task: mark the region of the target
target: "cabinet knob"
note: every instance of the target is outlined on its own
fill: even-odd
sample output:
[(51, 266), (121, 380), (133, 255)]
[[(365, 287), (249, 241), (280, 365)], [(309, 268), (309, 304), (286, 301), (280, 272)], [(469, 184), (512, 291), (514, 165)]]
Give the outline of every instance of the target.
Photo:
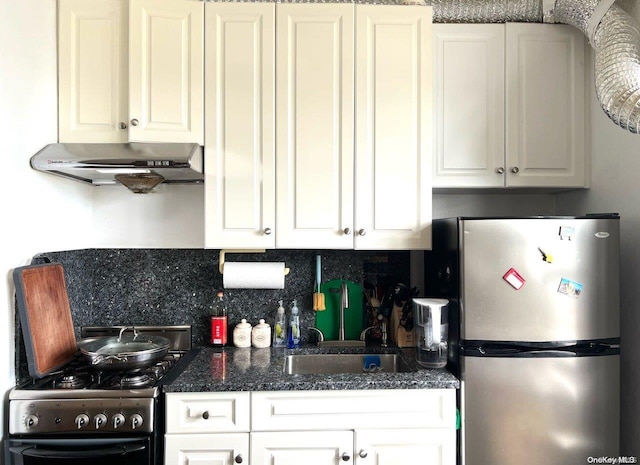
[(517, 167), (513, 167), (511, 170), (512, 173), (515, 174), (519, 173), (519, 168)]
[(271, 235), (272, 231), (271, 228), (265, 228), (264, 230), (264, 234), (267, 235)]
[(351, 229), (347, 227), (347, 229), (346, 227), (343, 231), (343, 233), (346, 235), (350, 235), (351, 233)]
[(204, 411), (202, 415), (202, 417), (204, 420), (208, 420), (210, 415), (208, 411)]
[(235, 463), (239, 464), (243, 463), (243, 458), (241, 454), (237, 454), (234, 459)]
[(360, 458), (365, 458), (369, 455), (368, 454), (365, 449), (361, 449), (358, 454)]
[(359, 236), (364, 236), (366, 234), (366, 230), (364, 229), (360, 229), (358, 232)]
[(342, 461), (349, 462), (351, 458), (349, 454), (345, 452), (341, 456)]
[(119, 124), (119, 128), (122, 130), (127, 129), (127, 124), (124, 122), (120, 122)]
[(138, 126), (139, 124), (139, 120), (137, 119), (132, 119), (130, 123), (131, 123), (132, 126)]
[(504, 167), (499, 167), (496, 169), (496, 173), (499, 174), (504, 174), (505, 170)]

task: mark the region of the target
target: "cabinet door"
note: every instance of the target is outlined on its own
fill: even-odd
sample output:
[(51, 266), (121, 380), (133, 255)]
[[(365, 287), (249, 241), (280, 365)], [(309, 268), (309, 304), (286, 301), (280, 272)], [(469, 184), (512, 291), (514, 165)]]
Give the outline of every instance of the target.
[(356, 10), (356, 112), (356, 168), (355, 249), (410, 249), (431, 248), (431, 176), (432, 118), (431, 8), (414, 6), (357, 5)]
[(165, 435), (165, 465), (235, 465), (236, 463), (249, 464), (249, 433), (241, 433), (237, 434), (173, 434)]
[(127, 84), (128, 80), (128, 13), (126, 0), (59, 0), (59, 47), (58, 51), (59, 67), (59, 141), (63, 143), (84, 142), (95, 143), (126, 142), (128, 137), (126, 128), (128, 104)]
[(276, 245), (280, 248), (353, 248), (353, 237), (350, 233), (353, 228), (353, 59), (353, 4), (278, 4), (276, 14), (277, 82), (276, 86), (277, 230)]
[(505, 26), (496, 24), (434, 24), (434, 126), (433, 187), (504, 187), (505, 118), (504, 101), (504, 44)]
[(274, 126), (275, 120), (274, 97), (274, 49), (275, 3), (206, 3), (205, 8), (207, 29), (205, 71), (207, 77), (205, 96), (205, 246), (219, 248), (275, 248), (275, 161)]
[(342, 464), (347, 465), (353, 463), (353, 431), (309, 431), (307, 432), (269, 432), (251, 433), (251, 465), (335, 465)]
[(506, 152), (507, 186), (581, 187), (585, 187), (585, 148), (584, 79), (585, 67), (584, 36), (571, 26), (544, 24), (508, 24), (506, 28), (507, 111), (506, 126)]
[(129, 137), (131, 141), (164, 142), (194, 142), (203, 145), (203, 54), (204, 32), (204, 5), (200, 2), (180, 0), (130, 0), (130, 105), (129, 109), (130, 125)]
[(450, 428), (426, 429), (401, 429), (355, 430), (355, 465), (403, 465), (417, 463), (432, 465), (454, 465), (456, 461), (456, 428)]

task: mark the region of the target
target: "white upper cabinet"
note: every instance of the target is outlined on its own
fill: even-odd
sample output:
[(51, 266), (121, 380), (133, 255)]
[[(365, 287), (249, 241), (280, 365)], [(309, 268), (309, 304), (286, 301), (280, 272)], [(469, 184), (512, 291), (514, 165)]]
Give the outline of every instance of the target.
[(206, 3), (205, 10), (207, 32), (205, 50), (205, 73), (207, 77), (205, 93), (205, 246), (224, 248), (275, 248), (275, 155), (274, 62), (275, 58), (274, 37), (275, 3)]
[(127, 91), (128, 61), (127, 57), (128, 39), (128, 9), (126, 0), (60, 0), (58, 13), (59, 105), (59, 140), (64, 143), (81, 142), (126, 142), (128, 138), (126, 127), (128, 119), (128, 98)]
[(435, 130), (433, 187), (461, 186), (470, 187), (504, 187), (504, 177), (495, 171), (504, 164), (505, 125), (504, 94), (504, 25), (482, 25), (434, 24), (435, 71), (434, 76), (434, 126)]
[(59, 0), (59, 142), (121, 142), (136, 141), (159, 142), (192, 142), (203, 144), (203, 71), (204, 7), (201, 2), (181, 0)]
[(276, 72), (277, 221), (276, 246), (282, 248), (353, 248), (353, 203), (354, 65), (354, 5), (335, 4), (278, 4), (276, 10)]
[(585, 66), (584, 38), (576, 29), (563, 25), (533, 24), (481, 25), (458, 24), (440, 24), (434, 26), (435, 76), (435, 146), (433, 187), (534, 187), (567, 188), (587, 186), (586, 171), (584, 95)]
[(587, 185), (585, 178), (585, 115), (584, 90), (585, 68), (584, 36), (573, 27), (547, 24), (507, 24), (506, 29), (506, 83), (507, 106), (506, 115), (506, 154), (507, 186), (583, 187)]
[(431, 247), (431, 139), (432, 117), (431, 9), (417, 6), (356, 5), (356, 150), (355, 249), (425, 249)]
[(130, 82), (130, 107), (130, 141), (165, 142), (195, 142), (203, 145), (203, 70), (204, 10), (202, 2), (180, 0), (130, 0), (130, 53), (129, 60)]

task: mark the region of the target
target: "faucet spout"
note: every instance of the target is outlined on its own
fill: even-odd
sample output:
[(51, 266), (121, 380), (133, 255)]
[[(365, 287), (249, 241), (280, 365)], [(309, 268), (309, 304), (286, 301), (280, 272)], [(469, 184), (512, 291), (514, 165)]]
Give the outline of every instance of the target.
[(341, 294), (340, 317), (340, 322), (338, 340), (343, 341), (345, 340), (345, 322), (344, 315), (345, 309), (349, 307), (348, 288), (344, 281), (341, 286)]

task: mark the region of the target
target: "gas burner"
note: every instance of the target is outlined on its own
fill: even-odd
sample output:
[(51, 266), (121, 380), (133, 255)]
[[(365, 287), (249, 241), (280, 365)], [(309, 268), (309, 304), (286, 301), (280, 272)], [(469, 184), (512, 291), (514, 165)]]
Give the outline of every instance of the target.
[(63, 389), (81, 389), (86, 387), (90, 384), (91, 380), (91, 376), (85, 373), (79, 374), (74, 374), (68, 373), (61, 376), (53, 381), (53, 387)]
[(133, 373), (129, 374), (126, 374), (121, 377), (117, 386), (123, 389), (140, 388), (147, 387), (151, 386), (154, 382), (153, 378), (147, 374)]

